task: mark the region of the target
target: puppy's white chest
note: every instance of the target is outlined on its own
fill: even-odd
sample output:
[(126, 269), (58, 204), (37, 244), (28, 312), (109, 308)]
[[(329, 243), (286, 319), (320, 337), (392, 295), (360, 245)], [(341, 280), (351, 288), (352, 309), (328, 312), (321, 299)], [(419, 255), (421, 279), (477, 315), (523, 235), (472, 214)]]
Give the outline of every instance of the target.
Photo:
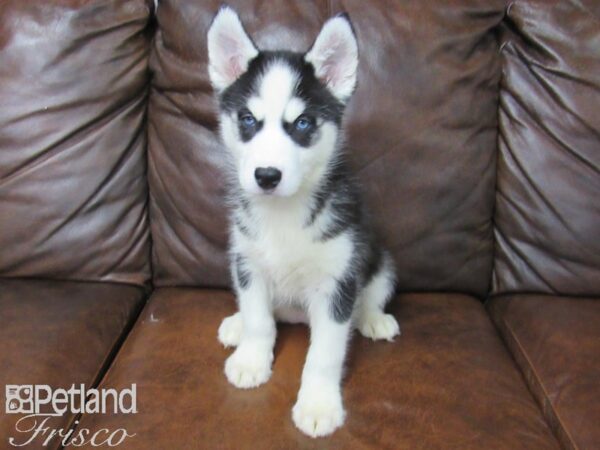
[(351, 243), (349, 237), (342, 235), (337, 238), (324, 242), (315, 240), (309, 229), (293, 228), (276, 228), (266, 227), (260, 231), (260, 237), (249, 246), (250, 257), (269, 281), (276, 294), (285, 300), (301, 298), (307, 295), (323, 282), (333, 278), (339, 278), (343, 273), (351, 254)]

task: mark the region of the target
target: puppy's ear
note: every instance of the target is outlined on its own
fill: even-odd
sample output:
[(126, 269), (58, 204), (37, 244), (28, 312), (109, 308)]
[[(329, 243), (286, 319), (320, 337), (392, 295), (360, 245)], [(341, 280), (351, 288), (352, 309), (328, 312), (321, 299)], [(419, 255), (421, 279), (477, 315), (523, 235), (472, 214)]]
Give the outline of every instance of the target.
[(247, 70), (249, 61), (258, 55), (258, 51), (245, 31), (236, 12), (227, 5), (220, 9), (209, 28), (207, 36), (209, 65), (208, 69), (211, 82), (216, 91), (220, 92), (228, 87)]
[(348, 17), (345, 13), (329, 19), (324, 25), (311, 48), (305, 56), (305, 61), (314, 65), (316, 77), (325, 84), (338, 99), (344, 102), (349, 98), (355, 87), (358, 62), (358, 48), (357, 41)]

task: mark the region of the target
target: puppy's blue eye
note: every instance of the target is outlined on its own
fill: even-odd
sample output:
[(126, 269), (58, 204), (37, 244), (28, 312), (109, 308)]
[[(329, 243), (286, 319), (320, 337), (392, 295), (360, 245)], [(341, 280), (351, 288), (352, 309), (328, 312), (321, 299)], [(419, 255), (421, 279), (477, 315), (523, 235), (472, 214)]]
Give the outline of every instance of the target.
[(304, 131), (308, 130), (311, 126), (311, 122), (308, 119), (300, 117), (302, 118), (298, 118), (295, 122), (295, 128), (299, 131)]
[(246, 127), (252, 127), (256, 124), (256, 120), (253, 115), (247, 114), (243, 116), (240, 118), (242, 125)]

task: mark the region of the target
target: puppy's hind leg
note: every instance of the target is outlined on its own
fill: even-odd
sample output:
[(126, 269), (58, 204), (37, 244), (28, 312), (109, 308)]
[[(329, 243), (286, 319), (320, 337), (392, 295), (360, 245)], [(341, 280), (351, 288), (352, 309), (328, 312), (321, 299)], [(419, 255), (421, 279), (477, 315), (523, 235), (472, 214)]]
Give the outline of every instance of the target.
[(396, 336), (400, 334), (400, 328), (394, 316), (384, 312), (385, 306), (390, 299), (394, 292), (395, 284), (395, 278), (394, 267), (390, 254), (384, 253), (382, 263), (379, 269), (360, 293), (354, 319), (357, 328), (363, 336), (376, 340), (384, 339), (390, 341)]

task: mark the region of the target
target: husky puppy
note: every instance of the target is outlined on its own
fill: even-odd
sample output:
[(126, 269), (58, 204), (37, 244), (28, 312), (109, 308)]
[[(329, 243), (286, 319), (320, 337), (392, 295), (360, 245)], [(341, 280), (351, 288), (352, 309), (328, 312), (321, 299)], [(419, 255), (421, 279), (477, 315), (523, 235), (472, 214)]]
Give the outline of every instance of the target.
[(377, 245), (360, 202), (358, 191), (347, 171), (343, 153), (342, 118), (345, 106), (355, 87), (358, 61), (357, 41), (347, 15), (339, 15), (327, 20), (308, 53), (260, 51), (246, 33), (237, 14), (230, 7), (222, 7), (214, 19), (207, 34), (210, 79), (219, 99), (221, 136), (230, 156), (232, 205), (230, 247), (231, 271), (240, 311), (223, 320), (218, 332), (221, 344), (237, 348), (225, 363), (225, 376), (237, 388), (255, 388), (270, 378), (277, 321), (309, 323), (311, 342), (303, 371), (300, 390), (292, 414), (293, 421), (301, 431), (313, 437), (327, 435), (343, 424), (345, 416), (340, 386), (347, 345), (353, 327), (369, 338), (391, 340), (401, 331), (394, 317), (384, 313), (384, 307), (394, 291), (395, 273), (391, 256)]

